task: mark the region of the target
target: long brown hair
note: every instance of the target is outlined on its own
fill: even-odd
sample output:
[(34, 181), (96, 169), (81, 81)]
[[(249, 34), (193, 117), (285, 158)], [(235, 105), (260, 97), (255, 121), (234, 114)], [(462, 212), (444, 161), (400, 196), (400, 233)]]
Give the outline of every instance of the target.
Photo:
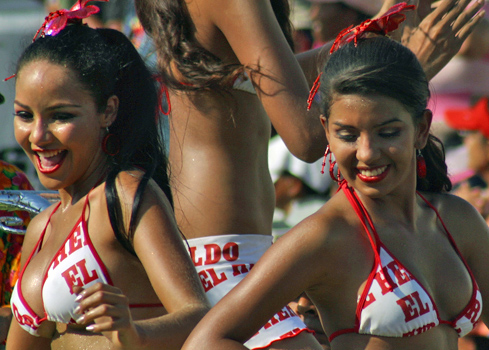
[[(207, 50), (201, 47), (195, 39), (195, 28), (184, 0), (135, 0), (137, 14), (145, 30), (153, 39), (157, 52), (157, 58), (158, 69), (166, 85), (171, 89), (186, 90), (215, 89), (221, 90), (227, 88), (236, 75), (243, 71), (243, 66), (238, 64), (227, 64)], [(270, 0), (277, 20), (289, 44), (293, 49), (292, 28), (289, 18), (290, 10), (288, 0)]]

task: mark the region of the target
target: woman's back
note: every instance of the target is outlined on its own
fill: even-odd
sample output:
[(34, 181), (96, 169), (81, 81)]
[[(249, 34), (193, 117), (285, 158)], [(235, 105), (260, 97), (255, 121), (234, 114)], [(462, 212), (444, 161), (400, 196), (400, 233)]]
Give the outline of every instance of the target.
[[(282, 108), (286, 111), (287, 106), (279, 106), (269, 98), (273, 95), (285, 95), (277, 98), (284, 100), (286, 94), (279, 90), (285, 86), (284, 70), (287, 65), (298, 71), (298, 86), (302, 87), (303, 98), (300, 108), (305, 112), (307, 93), (307, 84), (296, 62), (291, 61), (294, 57), (276, 20), (270, 3), (260, 4), (254, 1), (239, 6), (236, 1), (222, 2), (200, 0), (187, 2), (187, 10), (195, 30), (195, 39), (200, 46), (221, 60), (226, 65), (243, 65), (252, 69), (254, 83), (259, 85), (255, 90), (248, 76), (231, 77), (229, 85), (221, 91), (200, 90), (186, 93), (173, 90), (170, 94), (171, 107), (170, 128), (170, 155), (177, 220), (184, 234), (189, 238), (204, 236), (228, 234), (270, 234), (274, 204), (274, 188), (268, 171), (267, 150), (270, 133), (270, 119), (273, 115), (267, 115), (264, 106), (276, 114)], [(248, 93), (231, 86), (235, 78), (246, 80), (243, 84), (248, 85)], [(276, 67), (275, 62), (280, 55), (286, 58), (283, 67)], [(270, 28), (263, 28), (264, 17), (270, 17)], [(237, 17), (231, 14), (241, 10)], [(276, 81), (268, 78), (269, 73)], [(319, 130), (319, 120), (315, 121)], [(293, 94), (298, 93), (291, 88)]]

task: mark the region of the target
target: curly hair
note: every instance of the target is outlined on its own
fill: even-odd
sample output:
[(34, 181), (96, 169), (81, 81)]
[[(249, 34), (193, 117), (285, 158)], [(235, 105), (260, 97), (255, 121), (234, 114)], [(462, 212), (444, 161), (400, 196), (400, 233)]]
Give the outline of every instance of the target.
[[(244, 66), (237, 64), (227, 64), (210, 52), (199, 45), (195, 38), (195, 28), (184, 0), (135, 0), (137, 15), (146, 32), (152, 37), (158, 53), (157, 58), (158, 69), (166, 85), (172, 89), (181, 90), (193, 90), (210, 89), (219, 90), (226, 89), (237, 74), (242, 73)], [(288, 0), (271, 0), (271, 4), (279, 24), (290, 46), (293, 47), (292, 28), (289, 18), (290, 9)], [(175, 71), (179, 72), (182, 77), (175, 77)]]

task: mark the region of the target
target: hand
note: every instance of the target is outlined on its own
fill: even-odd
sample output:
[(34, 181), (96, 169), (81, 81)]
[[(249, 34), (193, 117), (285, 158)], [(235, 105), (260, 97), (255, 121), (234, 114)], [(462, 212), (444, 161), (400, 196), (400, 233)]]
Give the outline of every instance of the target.
[(129, 301), (127, 297), (123, 295), (120, 289), (106, 284), (97, 283), (87, 288), (74, 287), (74, 291), (78, 296), (79, 306), (75, 309), (75, 313), (81, 316), (75, 321), (79, 324), (87, 325), (86, 330), (93, 332), (103, 332), (106, 337), (114, 343), (116, 349), (138, 349), (142, 347), (141, 342), (141, 337), (136, 326), (133, 321), (129, 307)]
[[(420, 0), (422, 5), (418, 11), (421, 11), (418, 16), (413, 16), (405, 25), (402, 37), (402, 43), (414, 52), (424, 69), (427, 76), (428, 80), (432, 79), (450, 60), (459, 50), (462, 44), (483, 17), (485, 12), (480, 10), (484, 4), (484, 0), (479, 0), (471, 6), (467, 7), (471, 0), (442, 0), (438, 2), (435, 9), (428, 14), (422, 19), (421, 16), (424, 15), (427, 0)], [(416, 26), (416, 21), (422, 20)]]

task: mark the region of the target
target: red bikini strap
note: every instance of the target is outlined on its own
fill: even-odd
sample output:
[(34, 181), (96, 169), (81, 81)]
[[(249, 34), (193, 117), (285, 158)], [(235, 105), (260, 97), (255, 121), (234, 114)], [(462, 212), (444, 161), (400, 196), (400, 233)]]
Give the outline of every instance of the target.
[(380, 242), (378, 235), (376, 231), (373, 223), (370, 216), (360, 200), (352, 188), (348, 186), (347, 182), (344, 179), (340, 185), (340, 186), (348, 199), (360, 220), (361, 223), (365, 230), (367, 234), (372, 247), (375, 253), (376, 258), (380, 263), (380, 258), (378, 255), (378, 251), (377, 246), (372, 237), (370, 230), (365, 221), (366, 219), (371, 229), (376, 241)]

